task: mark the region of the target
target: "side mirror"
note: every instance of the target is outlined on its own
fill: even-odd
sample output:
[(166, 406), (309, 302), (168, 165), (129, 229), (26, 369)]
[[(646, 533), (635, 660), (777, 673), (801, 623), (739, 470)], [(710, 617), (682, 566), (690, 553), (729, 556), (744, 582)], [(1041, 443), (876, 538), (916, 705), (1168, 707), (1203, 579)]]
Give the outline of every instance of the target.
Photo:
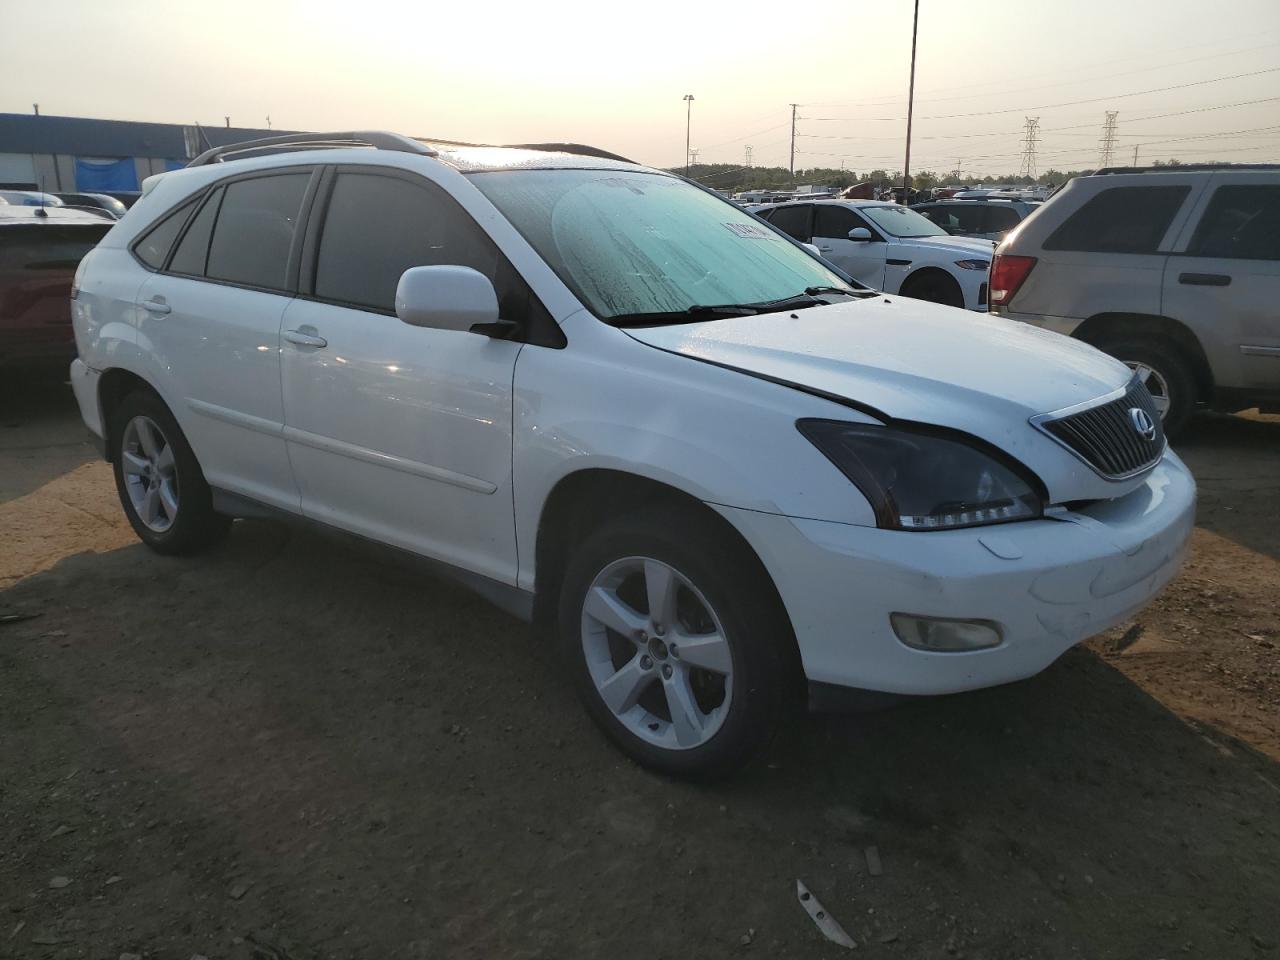
[(804, 247), (816, 257), (821, 258), (822, 254), (819, 248), (815, 244), (806, 242), (801, 245)]
[(869, 229), (864, 227), (855, 227), (848, 232), (847, 236), (850, 241), (860, 241), (864, 242), (873, 240), (872, 234)]
[(412, 267), (404, 272), (398, 282), (395, 299), (396, 314), (402, 322), (415, 326), (446, 330), (471, 331), (473, 327), (499, 323), (499, 311), (496, 293), (491, 281), (473, 268), (454, 265)]

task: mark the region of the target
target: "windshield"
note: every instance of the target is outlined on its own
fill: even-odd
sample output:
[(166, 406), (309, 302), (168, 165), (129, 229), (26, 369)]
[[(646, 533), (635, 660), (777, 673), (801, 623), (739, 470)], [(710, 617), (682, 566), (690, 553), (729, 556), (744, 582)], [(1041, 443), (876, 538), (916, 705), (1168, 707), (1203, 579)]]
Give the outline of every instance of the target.
[(471, 180), (515, 226), (557, 274), (600, 319), (643, 314), (680, 313), (701, 305), (755, 304), (795, 297), (810, 289), (831, 287), (857, 294), (862, 288), (849, 284), (789, 240), (728, 202), (673, 177), (643, 172), (603, 170), (529, 170), (475, 173)]
[(903, 238), (934, 236), (947, 236), (947, 232), (915, 211), (903, 206), (889, 205), (887, 206), (870, 206), (858, 208), (859, 212), (870, 219), (881, 229), (894, 237)]

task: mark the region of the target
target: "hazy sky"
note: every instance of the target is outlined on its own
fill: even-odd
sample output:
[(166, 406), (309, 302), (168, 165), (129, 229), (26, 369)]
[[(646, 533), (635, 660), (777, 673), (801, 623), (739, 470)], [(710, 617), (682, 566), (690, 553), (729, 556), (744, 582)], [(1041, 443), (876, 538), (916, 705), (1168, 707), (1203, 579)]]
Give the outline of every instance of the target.
[[(484, 3), (374, 0), (206, 0), (0, 0), (0, 19), (6, 39), (0, 63), (0, 112), (28, 112), (39, 101), (42, 113), (137, 120), (243, 125), (318, 130), (389, 128), (413, 135), (491, 142), (577, 140), (666, 167), (684, 162), (685, 93), (694, 93), (692, 140), (702, 162), (741, 162), (750, 143), (756, 165), (787, 164), (791, 102), (800, 103), (796, 166), (901, 167), (910, 48), (911, 0), (807, 4), (793, 16), (784, 3), (690, 1), (637, 4), (491, 0)], [(1074, 0), (1070, 3), (1020, 0), (921, 0), (913, 170), (1017, 171), (1024, 116), (1040, 116), (1039, 170), (1093, 166), (1105, 110), (1119, 110), (1117, 162), (1160, 158), (1280, 161), (1280, 0)]]

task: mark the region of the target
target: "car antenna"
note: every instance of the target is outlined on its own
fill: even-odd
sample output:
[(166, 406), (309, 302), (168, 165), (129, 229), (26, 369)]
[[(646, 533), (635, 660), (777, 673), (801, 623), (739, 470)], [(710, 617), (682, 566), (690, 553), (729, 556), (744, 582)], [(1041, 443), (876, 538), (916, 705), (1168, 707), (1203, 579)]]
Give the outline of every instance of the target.
[(44, 191), (44, 186), (43, 179), (39, 179), (38, 184), (39, 189), (38, 191), (39, 203), (36, 210), (33, 215), (38, 217), (47, 218), (48, 214), (45, 208), (45, 199), (46, 195)]

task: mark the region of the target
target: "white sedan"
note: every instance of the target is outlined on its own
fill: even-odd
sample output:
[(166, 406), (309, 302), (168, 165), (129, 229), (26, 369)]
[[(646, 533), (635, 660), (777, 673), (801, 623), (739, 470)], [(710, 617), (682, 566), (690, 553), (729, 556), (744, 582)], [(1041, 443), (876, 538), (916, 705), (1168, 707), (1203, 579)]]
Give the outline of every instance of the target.
[(973, 310), (987, 311), (988, 274), (995, 244), (988, 240), (954, 237), (912, 209), (891, 202), (863, 200), (817, 200), (778, 204), (754, 210), (758, 215), (797, 240), (815, 245), (824, 258), (872, 289)]

